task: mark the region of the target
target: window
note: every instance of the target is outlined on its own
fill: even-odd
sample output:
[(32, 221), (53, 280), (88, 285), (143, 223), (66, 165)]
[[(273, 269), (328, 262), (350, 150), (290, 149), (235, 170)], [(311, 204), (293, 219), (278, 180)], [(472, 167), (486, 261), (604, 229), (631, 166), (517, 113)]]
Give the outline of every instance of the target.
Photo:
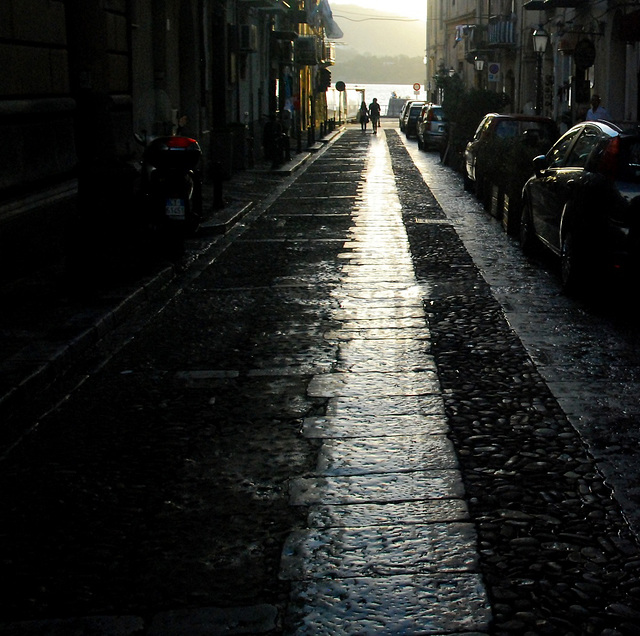
[(496, 127), (495, 136), (498, 138), (507, 139), (516, 137), (519, 133), (519, 122), (506, 120), (498, 123)]
[(560, 167), (563, 163), (569, 149), (571, 145), (580, 131), (581, 130), (576, 130), (562, 137), (550, 150), (547, 155), (549, 168), (555, 168)]
[(581, 134), (573, 147), (565, 165), (572, 167), (584, 167), (592, 151), (596, 145), (599, 139), (596, 129), (590, 127), (586, 127)]

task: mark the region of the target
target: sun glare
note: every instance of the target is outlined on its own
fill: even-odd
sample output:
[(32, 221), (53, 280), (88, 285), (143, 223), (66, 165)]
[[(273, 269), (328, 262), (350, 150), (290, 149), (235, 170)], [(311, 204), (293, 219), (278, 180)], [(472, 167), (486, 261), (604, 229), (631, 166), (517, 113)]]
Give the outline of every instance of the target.
[[(387, 0), (329, 0), (329, 3), (334, 13), (339, 13), (344, 5), (352, 5), (361, 8), (362, 17), (367, 17), (367, 9), (391, 14), (406, 18), (418, 19), (424, 21), (426, 20), (426, 0), (395, 0), (392, 4)], [(350, 18), (355, 16), (355, 12), (349, 15)]]

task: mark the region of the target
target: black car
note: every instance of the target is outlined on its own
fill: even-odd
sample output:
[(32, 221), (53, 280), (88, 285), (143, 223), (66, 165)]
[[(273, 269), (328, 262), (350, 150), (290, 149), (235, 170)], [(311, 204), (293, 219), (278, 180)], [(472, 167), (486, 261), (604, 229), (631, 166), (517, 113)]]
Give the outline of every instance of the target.
[(417, 133), (417, 121), (425, 102), (423, 101), (411, 101), (404, 112), (403, 118), (402, 129), (407, 137), (415, 137)]
[(411, 100), (406, 100), (402, 106), (398, 118), (398, 124), (401, 131), (404, 132), (404, 119), (408, 109), (411, 103)]
[(465, 189), (474, 192), (492, 214), (501, 221), (504, 227), (509, 233), (518, 234), (521, 211), (521, 203), (520, 199), (523, 186), (532, 173), (531, 161), (536, 156), (546, 152), (558, 138), (558, 130), (555, 122), (550, 118), (518, 114), (487, 113), (478, 126), (474, 136), (466, 146), (464, 154), (465, 163), (464, 182)]
[(528, 180), (523, 189), (523, 207), (519, 241), (527, 253), (535, 246), (540, 243), (560, 258), (562, 284), (566, 291), (579, 290), (599, 275), (611, 270), (636, 266), (638, 233), (640, 214), (640, 134), (638, 130), (625, 132), (613, 124), (598, 121), (578, 124), (565, 133), (546, 154), (534, 158), (535, 175)]

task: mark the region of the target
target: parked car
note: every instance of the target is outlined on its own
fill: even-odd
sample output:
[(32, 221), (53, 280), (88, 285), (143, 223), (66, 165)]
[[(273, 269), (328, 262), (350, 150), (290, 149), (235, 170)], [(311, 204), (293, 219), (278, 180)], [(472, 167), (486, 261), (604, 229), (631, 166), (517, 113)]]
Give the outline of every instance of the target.
[(400, 111), (398, 118), (398, 122), (401, 132), (404, 132), (404, 117), (411, 103), (412, 103), (411, 100), (406, 100), (408, 101), (405, 101)]
[(594, 277), (609, 270), (635, 266), (638, 254), (638, 231), (640, 227), (640, 133), (637, 129), (630, 132), (624, 132), (615, 125), (604, 122), (584, 122), (574, 126), (561, 137), (545, 155), (536, 157), (533, 161), (535, 173), (526, 183), (523, 189), (523, 209), (519, 240), (526, 253), (539, 243), (559, 257), (562, 284), (566, 291), (579, 290)]
[(443, 142), (446, 134), (446, 123), (442, 106), (430, 103), (423, 106), (417, 121), (417, 136), (419, 149), (439, 148)]
[(558, 138), (558, 130), (554, 121), (548, 118), (518, 114), (508, 114), (488, 113), (481, 121), (472, 140), (467, 144), (464, 154), (464, 185), (467, 190), (474, 191), (488, 210), (501, 221), (508, 232), (514, 234), (518, 231), (521, 209), (521, 193), (523, 185), (532, 173), (532, 158), (546, 152)]
[(408, 138), (416, 135), (416, 124), (422, 108), (425, 103), (424, 101), (411, 101), (405, 111), (403, 117), (403, 123), (401, 128), (407, 137)]

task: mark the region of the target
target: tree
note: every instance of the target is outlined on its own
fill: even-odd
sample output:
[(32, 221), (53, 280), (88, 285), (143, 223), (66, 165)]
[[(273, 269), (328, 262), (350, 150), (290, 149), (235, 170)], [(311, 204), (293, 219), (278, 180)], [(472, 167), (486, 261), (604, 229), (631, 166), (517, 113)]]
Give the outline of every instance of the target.
[(462, 171), (464, 167), (463, 156), (466, 145), (473, 136), (484, 115), (490, 112), (501, 112), (511, 101), (505, 93), (498, 93), (484, 89), (466, 89), (459, 75), (455, 73), (451, 75), (442, 67), (434, 78), (435, 83), (442, 96), (442, 104), (446, 119), (449, 123), (448, 132), (446, 162), (457, 170)]

